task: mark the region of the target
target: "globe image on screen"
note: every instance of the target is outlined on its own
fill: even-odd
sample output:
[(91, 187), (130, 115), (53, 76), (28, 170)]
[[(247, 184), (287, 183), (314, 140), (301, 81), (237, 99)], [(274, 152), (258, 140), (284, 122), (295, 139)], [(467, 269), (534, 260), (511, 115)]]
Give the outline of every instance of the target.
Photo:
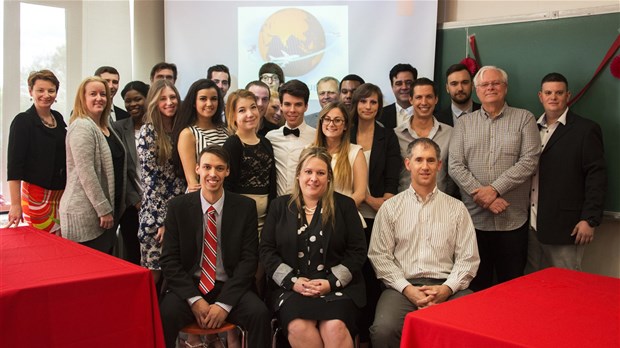
[(279, 10), (266, 19), (259, 33), (258, 46), (263, 61), (277, 63), (283, 70), (286, 76), (296, 77), (306, 74), (319, 64), (325, 51), (325, 32), (316, 17), (304, 10), (293, 8)]

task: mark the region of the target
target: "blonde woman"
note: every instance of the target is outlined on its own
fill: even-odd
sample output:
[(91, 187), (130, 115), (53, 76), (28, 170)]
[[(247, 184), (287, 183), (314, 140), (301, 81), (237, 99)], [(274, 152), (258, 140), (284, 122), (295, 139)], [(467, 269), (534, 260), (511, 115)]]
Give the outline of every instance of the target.
[(146, 101), (147, 109), (145, 123), (141, 128), (138, 143), (138, 157), (141, 169), (142, 187), (143, 191), (142, 202), (139, 214), (139, 224), (138, 237), (140, 241), (141, 265), (151, 270), (153, 274), (155, 283), (159, 281), (161, 274), (159, 259), (161, 255), (161, 244), (165, 230), (164, 221), (166, 216), (167, 202), (172, 198), (184, 193), (186, 188), (184, 179), (177, 174), (177, 169), (172, 162), (173, 145), (171, 136), (180, 99), (179, 94), (171, 80), (157, 80), (149, 90)]
[(261, 120), (259, 114), (254, 94), (247, 90), (242, 89), (234, 92), (228, 97), (226, 111), (229, 133), (234, 134), (224, 143), (224, 147), (228, 152), (231, 158), (230, 167), (230, 174), (225, 180), (225, 189), (248, 196), (256, 201), (258, 213), (258, 223), (259, 237), (265, 219), (269, 201), (276, 197), (276, 178), (275, 163), (272, 145), (265, 137), (256, 134), (255, 130)]
[(67, 168), (67, 184), (60, 202), (61, 227), (64, 237), (103, 252), (111, 254), (116, 237), (114, 227), (124, 210), (125, 174), (126, 159), (125, 150), (121, 140), (109, 126), (109, 115), (112, 102), (107, 82), (99, 77), (90, 77), (81, 82), (77, 92), (66, 140)]
[(292, 347), (353, 347), (353, 337), (357, 334), (356, 322), (366, 299), (361, 268), (366, 258), (366, 245), (361, 221), (353, 200), (334, 191), (334, 176), (331, 167), (331, 157), (323, 147), (310, 147), (302, 151), (296, 170), (296, 179), (292, 194), (278, 197), (271, 204), (265, 224), (259, 248), (260, 260), (265, 267), (269, 281), (270, 293), (269, 302), (278, 317), (281, 326)]

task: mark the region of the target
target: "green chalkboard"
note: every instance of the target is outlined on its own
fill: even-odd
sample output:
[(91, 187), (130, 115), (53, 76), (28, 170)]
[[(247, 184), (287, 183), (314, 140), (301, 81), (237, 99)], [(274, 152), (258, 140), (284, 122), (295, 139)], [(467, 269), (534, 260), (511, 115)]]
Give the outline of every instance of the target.
[[(620, 13), (570, 18), (473, 27), (468, 28), (469, 34), (475, 34), (481, 65), (493, 65), (503, 68), (509, 75), (508, 103), (513, 106), (527, 109), (539, 116), (543, 111), (537, 96), (540, 86), (540, 81), (545, 74), (551, 72), (559, 72), (567, 77), (571, 91), (575, 96), (590, 79), (611, 45), (619, 34), (620, 22)], [(620, 212), (620, 79), (613, 78), (607, 65), (580, 100), (572, 105), (571, 109), (583, 116), (598, 122), (602, 126), (608, 171), (608, 186), (605, 211)], [(440, 87), (440, 107), (446, 107), (450, 102), (449, 97), (445, 91), (445, 70), (451, 65), (463, 59), (466, 46), (467, 28), (438, 30), (435, 75), (436, 81)]]

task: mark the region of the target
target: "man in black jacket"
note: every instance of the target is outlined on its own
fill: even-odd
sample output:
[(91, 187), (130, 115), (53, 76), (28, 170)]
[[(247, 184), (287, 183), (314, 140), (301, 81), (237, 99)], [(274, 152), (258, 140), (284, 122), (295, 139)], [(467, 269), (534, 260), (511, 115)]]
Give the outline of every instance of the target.
[(603, 214), (607, 177), (601, 128), (597, 123), (582, 117), (569, 110), (567, 105), (570, 95), (566, 78), (558, 73), (550, 73), (543, 78), (539, 98), (545, 112), (538, 120), (542, 145), (538, 169), (532, 180), (529, 238), (527, 272), (532, 272), (550, 266), (579, 270), (585, 246), (593, 240), (595, 227), (599, 225)]
[(451, 99), (451, 106), (435, 113), (436, 118), (441, 122), (454, 127), (458, 119), (464, 115), (480, 109), (480, 104), (473, 102), (471, 97), (473, 88), (472, 77), (466, 66), (459, 63), (450, 66), (446, 72), (446, 90), (449, 94)]

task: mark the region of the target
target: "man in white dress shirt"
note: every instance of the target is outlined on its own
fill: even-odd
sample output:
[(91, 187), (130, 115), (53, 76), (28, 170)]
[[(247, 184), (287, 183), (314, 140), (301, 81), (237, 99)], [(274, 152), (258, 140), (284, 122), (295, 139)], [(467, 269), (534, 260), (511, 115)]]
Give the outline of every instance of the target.
[(371, 340), (373, 347), (399, 347), (405, 315), (411, 311), (437, 304), (471, 293), (468, 286), (478, 270), (479, 259), (474, 226), (464, 204), (437, 189), (437, 175), (442, 165), (439, 146), (429, 138), (419, 138), (410, 143), (404, 165), (411, 174), (411, 187), (386, 201), (376, 214), (368, 255), (377, 275), (386, 287), (378, 302), (374, 322), (370, 329)]
[(285, 125), (266, 134), (266, 138), (272, 143), (276, 165), (277, 179), (277, 192), (278, 196), (289, 194), (294, 186), (295, 176), (295, 172), (301, 151), (315, 139), (316, 129), (309, 126), (304, 122), (304, 114), (308, 107), (309, 93), (309, 89), (306, 84), (298, 80), (292, 80), (287, 82), (280, 87), (280, 92), (281, 110), (286, 121)]

